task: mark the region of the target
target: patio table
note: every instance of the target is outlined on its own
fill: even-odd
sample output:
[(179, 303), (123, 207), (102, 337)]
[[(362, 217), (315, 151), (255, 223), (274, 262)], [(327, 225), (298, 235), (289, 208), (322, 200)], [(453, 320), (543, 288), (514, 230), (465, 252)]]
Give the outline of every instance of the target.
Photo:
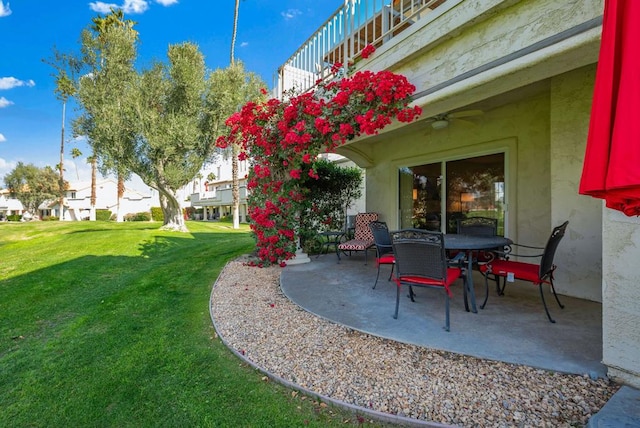
[(468, 265), (467, 282), (467, 290), (470, 297), (472, 312), (477, 313), (477, 309), (476, 305), (472, 271), (473, 261), (472, 252), (480, 250), (492, 250), (497, 248), (501, 248), (514, 244), (511, 239), (500, 236), (488, 236), (461, 234), (444, 234), (444, 245), (446, 250), (456, 250), (465, 252)]
[(327, 252), (330, 246), (334, 246), (339, 260), (340, 258), (338, 246), (340, 243), (342, 238), (346, 233), (343, 231), (325, 231), (318, 234), (322, 239), (320, 252), (319, 252), (318, 256), (323, 253), (323, 250)]

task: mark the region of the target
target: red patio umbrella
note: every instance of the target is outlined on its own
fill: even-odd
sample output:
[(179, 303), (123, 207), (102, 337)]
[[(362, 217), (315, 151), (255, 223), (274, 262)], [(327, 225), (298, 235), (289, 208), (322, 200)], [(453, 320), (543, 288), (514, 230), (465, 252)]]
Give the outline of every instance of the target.
[(597, 69), (588, 137), (579, 193), (605, 199), (607, 207), (624, 212), (627, 216), (640, 215), (640, 0), (605, 0), (604, 15), (601, 44)]

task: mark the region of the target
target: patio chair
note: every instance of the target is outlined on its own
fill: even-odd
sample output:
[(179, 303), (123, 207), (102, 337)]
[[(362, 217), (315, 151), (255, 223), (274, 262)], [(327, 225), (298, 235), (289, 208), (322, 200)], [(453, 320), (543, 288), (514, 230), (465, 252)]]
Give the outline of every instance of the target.
[(378, 221), (374, 221), (368, 224), (374, 238), (374, 243), (376, 250), (376, 254), (377, 274), (373, 289), (376, 287), (380, 272), (380, 265), (391, 265), (391, 271), (388, 280), (391, 280), (393, 273), (395, 261), (390, 235), (386, 222)]
[[(457, 219), (456, 224), (457, 233), (478, 236), (497, 236), (498, 220), (494, 218), (484, 217), (479, 216), (477, 217), (461, 218)], [(480, 264), (489, 262), (498, 256), (496, 253), (491, 251), (481, 250), (472, 252), (473, 262), (473, 266), (479, 269)], [(493, 275), (492, 279), (496, 282), (496, 289), (499, 294), (500, 292), (500, 276)], [(500, 248), (496, 251), (504, 251), (504, 249)]]
[(460, 234), (478, 235), (487, 236), (495, 236), (497, 233), (498, 220), (494, 218), (482, 217), (471, 217), (467, 218), (461, 218), (457, 219), (457, 233)]
[[(355, 224), (354, 238), (339, 244), (338, 247), (339, 251), (351, 253), (353, 251), (364, 251), (365, 257), (365, 264), (367, 264), (367, 250), (375, 245), (373, 235), (368, 225), (373, 221), (378, 221), (378, 214), (373, 212), (368, 213), (360, 213), (356, 215)], [(338, 251), (338, 260), (340, 260), (340, 256)]]
[(553, 281), (553, 276), (556, 266), (553, 261), (558, 245), (565, 233), (568, 221), (554, 228), (544, 248), (518, 244), (512, 246), (540, 250), (544, 250), (541, 254), (529, 255), (519, 255), (511, 252), (508, 256), (529, 257), (541, 257), (540, 264), (535, 264), (503, 259), (495, 259), (481, 266), (480, 269), (485, 278), (485, 299), (480, 308), (484, 308), (487, 302), (488, 296), (488, 276), (492, 274), (498, 276), (505, 278), (500, 294), (504, 294), (507, 281), (519, 280), (531, 282), (539, 287), (542, 301), (547, 317), (551, 323), (555, 323), (549, 312), (544, 296), (542, 285), (549, 284), (551, 290), (560, 308), (564, 308), (564, 306), (560, 301), (556, 292)]
[(413, 287), (423, 287), (439, 289), (443, 290), (445, 295), (445, 330), (450, 331), (449, 301), (451, 294), (450, 285), (462, 276), (464, 283), (464, 290), (467, 286), (467, 279), (460, 267), (450, 267), (447, 261), (444, 243), (444, 235), (440, 232), (429, 231), (416, 229), (408, 229), (390, 233), (396, 264), (396, 274), (397, 292), (394, 319), (398, 318), (399, 303), (402, 285), (409, 285), (409, 297), (414, 301)]

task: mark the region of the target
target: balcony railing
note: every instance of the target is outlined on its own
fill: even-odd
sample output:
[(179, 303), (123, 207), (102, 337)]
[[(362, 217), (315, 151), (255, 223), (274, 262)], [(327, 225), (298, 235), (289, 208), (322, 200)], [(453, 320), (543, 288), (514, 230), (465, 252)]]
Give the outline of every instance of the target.
[(278, 69), (278, 79), (275, 96), (281, 98), (291, 91), (301, 93), (312, 89), (318, 82), (331, 78), (337, 70), (350, 64), (369, 43), (378, 48), (424, 17), (447, 0), (345, 0), (344, 4)]
[[(232, 188), (227, 188), (223, 189), (220, 189), (198, 193), (192, 193), (190, 196), (190, 200), (193, 206), (214, 206), (231, 205), (233, 201), (232, 192)], [(243, 204), (247, 197), (247, 190), (245, 185), (240, 185), (239, 190), (239, 198)]]

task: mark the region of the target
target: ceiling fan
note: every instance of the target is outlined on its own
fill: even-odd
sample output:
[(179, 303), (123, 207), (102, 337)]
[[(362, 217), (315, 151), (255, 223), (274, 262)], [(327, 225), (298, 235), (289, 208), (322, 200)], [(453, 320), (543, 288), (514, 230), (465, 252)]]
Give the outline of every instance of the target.
[(437, 129), (442, 129), (448, 127), (450, 122), (453, 120), (457, 120), (471, 124), (472, 122), (464, 120), (463, 118), (482, 115), (484, 111), (480, 110), (462, 110), (460, 111), (447, 113), (436, 115), (432, 117), (426, 119), (427, 123), (431, 123), (432, 128)]

